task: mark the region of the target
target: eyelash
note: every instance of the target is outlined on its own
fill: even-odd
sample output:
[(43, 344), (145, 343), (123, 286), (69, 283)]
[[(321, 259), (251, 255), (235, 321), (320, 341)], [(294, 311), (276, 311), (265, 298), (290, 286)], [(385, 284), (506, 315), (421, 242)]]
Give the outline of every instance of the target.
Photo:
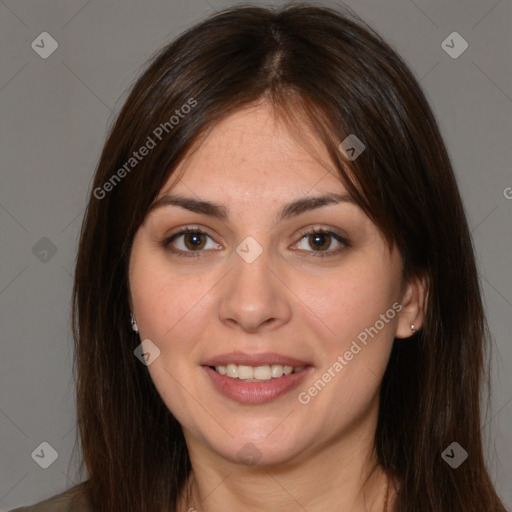
[[(347, 239), (336, 233), (328, 230), (313, 228), (312, 230), (301, 232), (299, 241), (306, 237), (311, 236), (316, 234), (329, 235), (337, 241), (342, 244), (342, 247), (335, 250), (319, 251), (304, 251), (306, 252), (310, 252), (312, 257), (322, 257), (320, 258), (330, 257), (338, 254), (343, 250), (351, 246)], [(176, 249), (171, 246), (171, 243), (180, 236), (190, 234), (201, 234), (211, 238), (207, 233), (199, 229), (186, 227), (186, 228), (166, 238), (162, 242), (162, 246), (167, 250), (181, 257), (199, 257), (202, 250), (196, 251), (184, 251), (180, 249)]]

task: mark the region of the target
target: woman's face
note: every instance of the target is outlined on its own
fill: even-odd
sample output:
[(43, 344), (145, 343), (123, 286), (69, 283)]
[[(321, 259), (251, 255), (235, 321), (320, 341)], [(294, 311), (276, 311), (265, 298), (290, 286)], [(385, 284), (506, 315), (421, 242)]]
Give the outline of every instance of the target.
[[(215, 126), (199, 148), (180, 164), (181, 180), (172, 177), (158, 195), (156, 203), (135, 235), (129, 269), (131, 298), (141, 340), (149, 340), (149, 353), (160, 353), (147, 367), (165, 404), (182, 425), (190, 451), (216, 455), (234, 462), (269, 464), (297, 461), (323, 448), (339, 446), (355, 434), (369, 439), (377, 417), (379, 387), (401, 319), (401, 259), (397, 250), (389, 251), (376, 226), (352, 200), (333, 170), (321, 164), (280, 125), (274, 124), (270, 110), (265, 104), (233, 114)], [(324, 148), (304, 132), (324, 162), (328, 162)]]

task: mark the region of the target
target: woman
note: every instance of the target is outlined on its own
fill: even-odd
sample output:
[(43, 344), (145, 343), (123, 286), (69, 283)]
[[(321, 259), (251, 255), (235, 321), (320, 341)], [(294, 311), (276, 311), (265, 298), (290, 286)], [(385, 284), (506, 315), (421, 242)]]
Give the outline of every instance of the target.
[(135, 85), (108, 138), (97, 169), (79, 245), (74, 289), (78, 424), (88, 481), (27, 510), (117, 511), (334, 510), (358, 512), (505, 511), (488, 474), (482, 450), (479, 392), (484, 370), (488, 337), (467, 221), (447, 153), (423, 93), (403, 61), (373, 30), (350, 14), (307, 5), (294, 5), (277, 10), (241, 6), (215, 14), (162, 50)]

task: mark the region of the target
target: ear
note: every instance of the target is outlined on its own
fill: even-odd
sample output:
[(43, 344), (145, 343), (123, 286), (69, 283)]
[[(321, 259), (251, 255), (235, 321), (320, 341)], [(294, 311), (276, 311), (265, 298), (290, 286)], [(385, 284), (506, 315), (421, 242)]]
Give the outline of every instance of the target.
[[(425, 318), (428, 295), (428, 285), (426, 277), (414, 277), (409, 280), (403, 291), (401, 302), (402, 308), (399, 313), (397, 327), (395, 335), (396, 338), (408, 338), (421, 329)], [(410, 327), (414, 325), (414, 330)]]

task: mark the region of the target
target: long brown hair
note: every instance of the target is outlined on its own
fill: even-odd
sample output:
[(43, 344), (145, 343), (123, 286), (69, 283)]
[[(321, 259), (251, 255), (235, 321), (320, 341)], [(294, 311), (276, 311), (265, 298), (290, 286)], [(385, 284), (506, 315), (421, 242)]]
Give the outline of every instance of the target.
[[(84, 465), (90, 475), (86, 487), (90, 501), (100, 512), (174, 510), (192, 467), (181, 428), (160, 397), (146, 368), (133, 354), (141, 339), (131, 331), (127, 271), (131, 242), (157, 194), (175, 168), (204, 132), (228, 114), (264, 98), (292, 130), (297, 130), (297, 119), (309, 125), (324, 144), (348, 191), (391, 243), (397, 245), (404, 261), (404, 277), (423, 276), (428, 282), (427, 314), (423, 328), (407, 341), (396, 339), (382, 384), (375, 446), (381, 466), (400, 483), (395, 510), (402, 512), (430, 512), (505, 511), (489, 476), (483, 453), (479, 394), (482, 383), (489, 384), (487, 351), (490, 345), (469, 229), (449, 158), (431, 110), (414, 76), (393, 49), (353, 13), (303, 4), (294, 4), (279, 8), (235, 7), (218, 13), (190, 29), (156, 55), (132, 89), (108, 137), (99, 160), (82, 229), (76, 267), (74, 291), (74, 319), (77, 423)], [(442, 458), (442, 452), (454, 441), (467, 451), (469, 458), (455, 470)], [(356, 160), (349, 161), (338, 145), (352, 133), (367, 147)]]

